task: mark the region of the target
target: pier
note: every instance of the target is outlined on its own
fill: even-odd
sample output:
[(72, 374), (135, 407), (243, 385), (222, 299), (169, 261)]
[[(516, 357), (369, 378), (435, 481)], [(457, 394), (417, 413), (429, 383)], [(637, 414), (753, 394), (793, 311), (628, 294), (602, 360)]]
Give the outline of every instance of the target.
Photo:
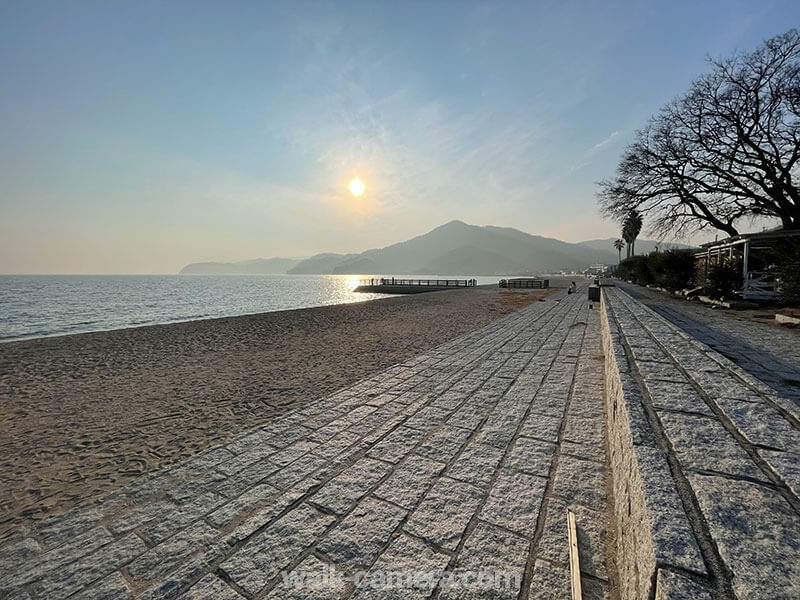
[(404, 279), (391, 277), (393, 278), (376, 278), (359, 280), (359, 285), (352, 291), (359, 292), (397, 294), (409, 294), (456, 289), (473, 288), (477, 286), (477, 280), (473, 279)]
[(498, 284), (500, 288), (529, 289), (545, 289), (549, 288), (549, 279), (529, 278), (511, 278), (509, 279), (501, 279)]
[[(602, 287), (600, 303), (590, 309), (583, 281), (575, 295), (563, 291), (327, 397), (304, 405), (170, 468), (147, 475), (93, 503), (0, 542), (0, 597), (19, 599), (163, 599), (440, 598), (571, 599), (570, 582), (579, 579), (584, 599), (671, 599), (725, 600), (800, 597), (800, 479), (798, 475), (800, 412), (792, 378), (800, 372), (797, 344), (780, 365), (781, 381), (769, 373), (770, 347), (791, 341), (782, 331), (745, 354), (734, 343), (750, 331), (742, 324), (720, 325), (635, 287)], [(383, 573), (432, 573), (405, 587), (369, 588)], [(322, 588), (302, 587), (303, 577), (339, 573)], [(470, 588), (452, 586), (477, 571), (488, 576)], [(571, 553), (567, 513), (575, 526)]]

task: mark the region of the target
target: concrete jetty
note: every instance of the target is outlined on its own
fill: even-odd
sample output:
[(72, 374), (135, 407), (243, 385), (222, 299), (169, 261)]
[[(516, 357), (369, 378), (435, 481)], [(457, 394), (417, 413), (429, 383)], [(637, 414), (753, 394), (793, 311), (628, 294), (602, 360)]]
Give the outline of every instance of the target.
[(800, 596), (800, 522), (797, 403), (619, 288), (603, 288), (601, 302), (590, 309), (585, 285), (569, 296), (563, 291), (351, 387), (287, 413), (170, 468), (146, 476), (93, 503), (0, 542), (0, 597), (20, 599), (182, 599), (485, 598), (571, 599), (566, 509), (575, 513), (583, 598), (701, 599), (788, 598)]

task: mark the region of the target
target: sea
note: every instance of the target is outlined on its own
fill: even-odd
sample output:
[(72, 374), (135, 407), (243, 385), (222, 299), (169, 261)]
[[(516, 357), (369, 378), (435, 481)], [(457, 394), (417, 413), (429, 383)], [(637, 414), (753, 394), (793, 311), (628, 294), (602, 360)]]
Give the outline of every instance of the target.
[[(51, 336), (109, 330), (149, 325), (368, 301), (387, 297), (387, 294), (370, 294), (353, 292), (359, 280), (382, 275), (243, 275), (0, 275), (0, 342)], [(501, 277), (478, 277), (478, 284), (496, 283)], [(424, 278), (446, 278), (442, 276), (415, 276), (403, 277)], [(471, 277), (447, 276), (451, 279)]]

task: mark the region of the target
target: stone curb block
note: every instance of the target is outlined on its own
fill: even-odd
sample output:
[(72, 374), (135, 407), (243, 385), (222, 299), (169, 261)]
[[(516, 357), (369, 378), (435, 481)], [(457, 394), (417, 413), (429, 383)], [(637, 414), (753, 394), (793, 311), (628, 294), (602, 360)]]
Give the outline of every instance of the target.
[[(606, 409), (609, 459), (612, 481), (616, 522), (616, 548), (621, 600), (631, 600), (653, 597), (659, 567), (671, 566), (705, 574), (704, 562), (676, 489), (665, 456), (656, 445), (655, 437), (644, 409), (641, 389), (631, 373), (620, 330), (613, 316), (604, 290), (601, 299), (601, 330), (605, 357)], [(657, 597), (664, 600), (680, 600), (682, 586), (662, 584)]]

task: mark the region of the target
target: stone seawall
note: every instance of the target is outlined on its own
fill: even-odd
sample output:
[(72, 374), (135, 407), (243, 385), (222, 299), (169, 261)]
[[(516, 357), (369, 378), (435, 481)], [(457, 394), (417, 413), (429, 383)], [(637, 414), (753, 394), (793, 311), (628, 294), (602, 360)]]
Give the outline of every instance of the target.
[[(632, 374), (619, 329), (604, 295), (601, 301), (601, 328), (605, 362), (605, 393), (608, 453), (613, 497), (613, 510), (616, 523), (616, 555), (621, 600), (651, 598), (656, 588), (658, 598), (679, 598), (683, 596), (670, 593), (669, 588), (691, 588), (694, 584), (683, 576), (668, 569), (689, 569), (705, 575), (702, 558), (674, 485), (665, 456), (658, 447), (643, 407), (643, 397), (638, 383)], [(708, 594), (699, 589), (700, 594), (690, 597), (711, 598)]]
[(704, 598), (713, 600), (800, 598), (800, 510), (798, 469), (800, 433), (797, 404), (777, 394), (715, 351), (617, 288), (604, 288), (601, 306), (601, 328), (605, 358), (607, 439), (616, 533), (616, 558), (622, 600), (648, 598), (665, 599)]

